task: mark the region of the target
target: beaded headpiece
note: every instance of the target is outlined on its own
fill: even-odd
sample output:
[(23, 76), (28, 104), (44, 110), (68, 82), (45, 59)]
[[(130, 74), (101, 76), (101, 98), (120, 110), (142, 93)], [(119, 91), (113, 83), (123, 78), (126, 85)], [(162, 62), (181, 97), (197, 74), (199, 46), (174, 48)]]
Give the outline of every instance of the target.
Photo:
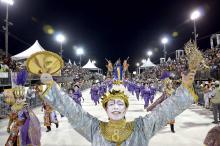
[(107, 102), (113, 99), (119, 99), (123, 100), (127, 108), (129, 106), (128, 97), (128, 96), (124, 94), (124, 91), (116, 90), (113, 89), (113, 90), (108, 93), (107, 92), (104, 96), (103, 94), (102, 101), (101, 100), (103, 108), (106, 108)]

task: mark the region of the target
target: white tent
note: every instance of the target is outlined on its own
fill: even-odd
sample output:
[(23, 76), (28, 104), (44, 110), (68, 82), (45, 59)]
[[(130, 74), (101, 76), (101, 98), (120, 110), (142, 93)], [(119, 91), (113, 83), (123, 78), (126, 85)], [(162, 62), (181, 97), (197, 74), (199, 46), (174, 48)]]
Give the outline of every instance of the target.
[(146, 62), (146, 59), (144, 62), (143, 60), (143, 65), (139, 67), (142, 68), (152, 67), (157, 66), (149, 60), (151, 59), (149, 57)]
[(73, 64), (74, 65), (76, 66), (75, 60)]
[(95, 64), (91, 62), (90, 58), (88, 61), (82, 68), (86, 69), (95, 70), (99, 70), (99, 68), (95, 66)]
[(72, 63), (70, 59), (69, 58), (68, 64), (72, 65)]
[(13, 61), (14, 60), (19, 60), (26, 59), (32, 55), (33, 54), (37, 52), (44, 51), (45, 51), (41, 45), (39, 43), (37, 39), (35, 42), (31, 47), (20, 53), (11, 57)]

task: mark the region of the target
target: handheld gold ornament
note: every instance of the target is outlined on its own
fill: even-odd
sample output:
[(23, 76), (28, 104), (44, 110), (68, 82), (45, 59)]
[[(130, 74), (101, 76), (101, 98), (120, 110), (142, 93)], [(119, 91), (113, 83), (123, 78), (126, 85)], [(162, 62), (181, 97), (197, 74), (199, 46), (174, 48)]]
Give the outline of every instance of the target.
[(41, 51), (43, 52), (39, 52), (35, 53), (28, 58), (26, 66), (27, 66), (27, 70), (31, 73), (36, 75), (40, 75), (44, 73), (47, 73), (51, 75), (54, 75), (61, 70), (61, 69), (64, 65), (63, 61), (61, 57), (55, 53), (47, 51)]

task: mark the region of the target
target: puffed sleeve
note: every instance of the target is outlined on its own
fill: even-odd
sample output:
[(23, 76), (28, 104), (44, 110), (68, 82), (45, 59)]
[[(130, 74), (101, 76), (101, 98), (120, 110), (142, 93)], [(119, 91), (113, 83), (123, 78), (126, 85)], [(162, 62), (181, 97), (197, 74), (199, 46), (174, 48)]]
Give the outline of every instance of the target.
[(68, 95), (60, 89), (59, 85), (55, 82), (52, 82), (42, 96), (52, 107), (63, 115), (67, 117), (70, 123), (77, 132), (79, 133), (89, 141), (91, 142), (93, 133), (98, 127), (99, 123), (98, 119), (94, 117), (82, 109), (83, 108), (73, 101)]
[(175, 93), (169, 97), (156, 107), (152, 111), (152, 112), (144, 117), (139, 117), (141, 118), (136, 119), (137, 125), (141, 126), (144, 131), (145, 136), (150, 139), (151, 137), (167, 124), (167, 121), (174, 118), (181, 113), (186, 109), (189, 108), (196, 98), (191, 90), (190, 90), (183, 85), (182, 85), (178, 87)]

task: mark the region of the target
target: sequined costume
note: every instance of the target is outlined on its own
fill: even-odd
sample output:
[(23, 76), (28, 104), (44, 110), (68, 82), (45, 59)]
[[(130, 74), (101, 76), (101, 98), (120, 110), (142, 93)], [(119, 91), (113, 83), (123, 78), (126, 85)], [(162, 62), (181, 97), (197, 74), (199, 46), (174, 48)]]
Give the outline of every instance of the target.
[(150, 87), (151, 91), (151, 95), (150, 102), (153, 103), (154, 98), (157, 91), (155, 87), (152, 85)]
[(11, 110), (10, 116), (9, 117), (9, 121), (8, 125), (7, 130), (10, 134), (5, 146), (39, 146), (40, 144), (41, 134), (41, 130), (40, 123), (38, 119), (31, 109), (30, 109), (25, 101), (25, 87), (24, 87), (28, 74), (26, 70), (22, 69), (16, 74), (16, 79), (14, 80), (16, 84), (16, 86), (12, 88), (11, 93), (13, 93), (10, 97), (11, 101), (14, 101), (8, 104), (12, 105)]
[(78, 90), (74, 92), (73, 95), (72, 99), (77, 103), (80, 105), (81, 105), (82, 94), (80, 90)]
[(51, 104), (56, 110), (63, 114), (68, 118), (70, 123), (77, 132), (78, 132), (90, 142), (91, 142), (92, 146), (115, 146), (116, 144), (122, 146), (147, 146), (151, 137), (167, 124), (167, 121), (171, 118), (175, 117), (181, 113), (186, 109), (194, 102), (194, 98), (187, 88), (183, 85), (177, 88), (175, 94), (170, 97), (161, 104), (154, 109), (150, 114), (143, 117), (136, 118), (135, 120), (131, 122), (131, 133), (127, 135), (122, 134), (125, 140), (118, 144), (114, 142), (113, 143), (114, 139), (121, 139), (120, 134), (124, 126), (129, 126), (130, 123), (120, 124), (122, 127), (115, 131), (111, 132), (104, 133), (102, 129), (103, 127), (102, 125), (108, 124), (111, 125), (111, 123), (105, 123), (99, 120), (91, 115), (87, 112), (83, 110), (81, 106), (80, 106), (74, 102), (71, 102), (72, 99), (65, 93), (64, 93), (54, 81), (48, 88), (45, 92), (43, 96), (47, 102)]
[(129, 81), (128, 84), (128, 91), (132, 93), (132, 95), (134, 95), (135, 87), (135, 85), (133, 81)]
[(141, 92), (141, 96), (143, 97), (145, 104), (144, 103), (144, 108), (147, 108), (149, 104), (151, 97), (151, 90), (148, 86), (147, 88), (144, 88)]
[(9, 119), (10, 125), (12, 124), (11, 128), (10, 129), (10, 134), (5, 146), (25, 146), (29, 145), (34, 146), (40, 146), (41, 130), (40, 123), (38, 119), (35, 114), (31, 111), (25, 102), (23, 102), (19, 104), (16, 103), (11, 107), (12, 111), (10, 114)]
[(135, 84), (135, 91), (137, 99), (139, 100), (139, 98), (141, 90), (141, 86), (139, 84)]
[(44, 126), (45, 126), (49, 129), (50, 129), (51, 123), (58, 124), (57, 116), (55, 111), (54, 111), (52, 106), (51, 106), (45, 101), (43, 102), (44, 116)]

